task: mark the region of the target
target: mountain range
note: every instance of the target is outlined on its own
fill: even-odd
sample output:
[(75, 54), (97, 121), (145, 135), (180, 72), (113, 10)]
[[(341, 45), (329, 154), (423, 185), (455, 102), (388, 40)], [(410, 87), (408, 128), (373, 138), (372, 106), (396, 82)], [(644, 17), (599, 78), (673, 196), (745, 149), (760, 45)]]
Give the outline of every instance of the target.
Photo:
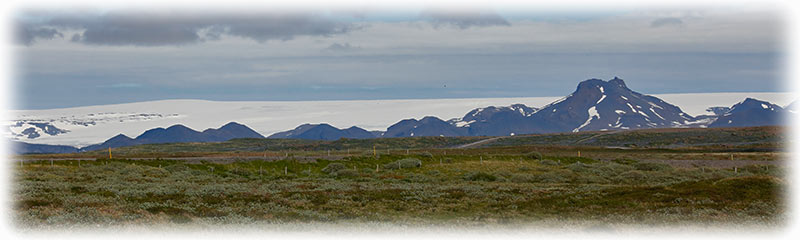
[[(419, 120), (413, 119), (404, 119), (390, 126), (381, 134), (373, 134), (374, 137), (457, 136), (505, 136), (521, 134), (638, 129), (653, 128), (698, 127), (727, 127), (777, 125), (781, 124), (782, 108), (774, 104), (750, 98), (731, 107), (712, 107), (706, 110), (714, 114), (694, 117), (682, 111), (679, 107), (666, 102), (656, 97), (642, 94), (629, 89), (622, 79), (616, 77), (608, 81), (597, 79), (590, 79), (579, 83), (575, 91), (569, 95), (545, 106), (540, 109), (520, 104), (502, 107), (491, 106), (472, 110), (460, 118), (456, 118), (445, 121), (434, 116), (427, 116)], [(329, 125), (320, 126), (307, 124), (296, 129), (269, 136), (272, 138), (300, 138), (292, 131), (312, 131), (317, 127), (324, 127), (329, 131), (337, 131)], [(351, 136), (343, 133), (336, 136), (342, 138), (363, 138), (367, 135)], [(324, 139), (322, 138), (309, 138), (305, 135), (304, 139)]]
[(236, 138), (263, 138), (265, 137), (246, 126), (235, 122), (230, 122), (217, 129), (212, 128), (199, 132), (182, 125), (174, 125), (167, 128), (156, 128), (148, 130), (135, 138), (131, 138), (123, 134), (116, 135), (102, 143), (79, 148), (69, 146), (38, 144), (34, 144), (19, 142), (12, 143), (12, 148), (14, 152), (21, 153), (66, 153), (90, 151), (112, 148), (145, 144), (187, 142), (221, 142)]
[[(287, 138), (321, 140), (336, 140), (342, 138), (360, 139), (390, 137), (449, 136), (510, 136), (522, 134), (618, 130), (651, 128), (730, 127), (777, 125), (783, 124), (783, 115), (794, 112), (788, 105), (787, 110), (771, 103), (749, 98), (730, 107), (723, 106), (711, 107), (706, 110), (713, 114), (692, 116), (684, 112), (678, 107), (656, 97), (639, 93), (628, 88), (622, 79), (616, 77), (610, 80), (591, 79), (580, 82), (575, 90), (567, 96), (540, 108), (517, 104), (509, 106), (491, 106), (473, 109), (462, 117), (444, 120), (434, 116), (427, 116), (420, 119), (404, 119), (391, 125), (384, 131), (369, 131), (356, 126), (340, 129), (325, 123), (315, 124), (303, 124), (290, 130), (273, 134), (268, 138)], [(180, 142), (212, 142), (225, 141), (236, 138), (265, 138), (260, 134), (241, 124), (231, 122), (217, 129), (212, 128), (198, 132), (180, 124), (165, 128), (150, 129), (133, 139), (121, 133), (101, 143), (80, 148), (67, 146), (23, 143), (15, 144), (15, 151), (19, 153), (76, 152), (144, 144)], [(56, 134), (63, 130), (40, 126)]]

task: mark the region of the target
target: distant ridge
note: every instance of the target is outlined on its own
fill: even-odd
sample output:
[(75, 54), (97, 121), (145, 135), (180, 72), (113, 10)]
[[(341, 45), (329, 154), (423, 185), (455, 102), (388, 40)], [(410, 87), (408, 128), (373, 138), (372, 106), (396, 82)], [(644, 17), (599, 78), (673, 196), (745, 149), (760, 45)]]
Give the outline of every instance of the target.
[[(611, 80), (591, 79), (580, 82), (573, 93), (540, 109), (520, 104), (502, 107), (490, 106), (471, 110), (462, 117), (445, 121), (433, 116), (427, 116), (421, 119), (404, 119), (388, 127), (386, 131), (380, 134), (372, 134), (376, 137), (460, 136), (504, 136), (524, 134), (638, 129), (665, 128), (748, 126), (781, 125), (780, 116), (784, 112), (779, 106), (750, 98), (732, 107), (713, 107), (708, 109), (715, 114), (694, 117), (684, 112), (678, 107), (659, 98), (630, 90), (622, 79), (615, 77)], [(344, 134), (345, 130), (338, 129), (326, 124), (313, 125), (305, 124), (292, 130), (275, 134), (270, 138), (296, 138), (322, 140), (334, 140), (341, 137), (358, 138)], [(363, 138), (368, 138), (366, 134), (362, 134)]]
[(713, 122), (708, 126), (713, 128), (722, 127), (737, 127), (756, 126), (779, 125), (785, 124), (784, 119), (786, 111), (778, 105), (752, 98), (748, 98), (743, 101), (732, 106), (728, 111), (721, 115)]
[(185, 142), (218, 142), (225, 141), (236, 138), (264, 138), (264, 136), (256, 132), (244, 125), (235, 122), (231, 122), (217, 129), (207, 129), (202, 132), (198, 132), (180, 124), (171, 126), (167, 128), (155, 128), (146, 131), (134, 139), (132, 139), (122, 134), (115, 136), (100, 144), (91, 145), (80, 149), (80, 151), (91, 151), (103, 149), (145, 144)]
[(376, 135), (361, 128), (355, 126), (345, 129), (339, 129), (325, 123), (319, 124), (303, 124), (292, 130), (276, 133), (269, 136), (268, 138), (285, 138), (302, 139), (325, 140), (337, 140), (342, 138), (359, 139), (375, 138)]

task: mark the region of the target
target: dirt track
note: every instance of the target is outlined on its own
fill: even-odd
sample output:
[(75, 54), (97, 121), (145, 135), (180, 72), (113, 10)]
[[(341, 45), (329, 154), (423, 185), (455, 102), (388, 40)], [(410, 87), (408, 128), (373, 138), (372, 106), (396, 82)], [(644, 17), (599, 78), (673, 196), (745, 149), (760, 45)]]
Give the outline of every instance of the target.
[(453, 148), (459, 149), (468, 148), (472, 148), (478, 146), (495, 141), (502, 138), (506, 138), (504, 137), (493, 137), (495, 138), (491, 138), (478, 141), (466, 144), (460, 145)]

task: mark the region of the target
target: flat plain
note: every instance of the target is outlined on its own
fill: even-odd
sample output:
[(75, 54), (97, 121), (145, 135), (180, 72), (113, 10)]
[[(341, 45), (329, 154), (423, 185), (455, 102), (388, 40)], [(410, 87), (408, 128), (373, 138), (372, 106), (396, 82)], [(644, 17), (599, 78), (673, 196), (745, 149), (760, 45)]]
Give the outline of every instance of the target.
[(786, 222), (786, 159), (791, 159), (785, 148), (785, 129), (776, 127), (713, 129), (672, 129), (525, 135), (509, 137), (425, 137), (327, 141), (284, 139), (238, 139), (216, 143), (178, 143), (143, 145), (111, 149), (112, 157), (105, 151), (70, 154), (43, 154), (14, 156), (14, 220), (22, 228), (86, 227), (171, 224), (190, 225), (194, 224), (353, 223), (357, 224), (380, 223), (415, 225), (458, 225), (462, 226), (529, 224), (557, 221), (592, 221), (621, 224), (646, 224), (656, 226), (675, 224), (752, 224), (779, 226)]

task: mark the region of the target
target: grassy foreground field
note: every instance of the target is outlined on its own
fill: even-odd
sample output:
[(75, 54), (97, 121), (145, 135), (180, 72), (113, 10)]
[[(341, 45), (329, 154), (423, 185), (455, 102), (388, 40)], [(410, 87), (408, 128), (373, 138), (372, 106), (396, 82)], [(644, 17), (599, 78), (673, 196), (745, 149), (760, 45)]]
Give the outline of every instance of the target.
[[(457, 224), (463, 226), (490, 224), (522, 224), (553, 220), (576, 221), (592, 220), (626, 224), (720, 223), (725, 224), (749, 223), (780, 225), (784, 222), (786, 181), (780, 161), (783, 155), (778, 151), (753, 151), (753, 144), (775, 146), (780, 142), (773, 141), (732, 145), (730, 141), (719, 147), (645, 148), (624, 149), (564, 144), (559, 145), (511, 144), (506, 139), (481, 148), (457, 149), (445, 147), (483, 139), (451, 139), (432, 147), (419, 138), (391, 140), (417, 146), (410, 150), (350, 150), (339, 148), (330, 153), (324, 148), (279, 148), (255, 151), (208, 151), (202, 148), (164, 152), (163, 156), (183, 156), (189, 159), (149, 158), (158, 155), (159, 151), (144, 152), (140, 149), (173, 148), (192, 144), (147, 145), (119, 149), (120, 157), (85, 160), (87, 156), (102, 156), (100, 152), (83, 154), (23, 156), (25, 163), (15, 165), (14, 217), (19, 226), (37, 228), (68, 226), (95, 226), (145, 224), (204, 224), (346, 222), (383, 222), (414, 225)], [(710, 163), (747, 163), (735, 165), (676, 165), (666, 160), (685, 161), (699, 160)], [(235, 146), (236, 141), (251, 143), (256, 140), (236, 140), (231, 143), (203, 144), (199, 146)], [(332, 142), (311, 142), (319, 146)], [(224, 161), (211, 156), (225, 156)]]

